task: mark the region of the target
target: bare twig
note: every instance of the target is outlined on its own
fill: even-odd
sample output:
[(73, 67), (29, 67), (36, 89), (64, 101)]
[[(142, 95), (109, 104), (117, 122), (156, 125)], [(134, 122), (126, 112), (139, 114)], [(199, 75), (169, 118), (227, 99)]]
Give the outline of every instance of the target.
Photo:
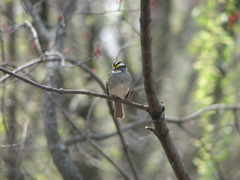
[(139, 9), (133, 9), (125, 10), (121, 10), (117, 9), (119, 10), (113, 10), (98, 12), (82, 12), (82, 10), (75, 13), (75, 15), (90, 15), (88, 14), (93, 15), (103, 15), (113, 13), (120, 13), (125, 12), (129, 13), (133, 12), (131, 13), (138, 12), (139, 12)]
[[(82, 137), (98, 151), (101, 155), (113, 165), (119, 172), (126, 180), (130, 180), (131, 179), (128, 175), (128, 174), (123, 171), (119, 166), (119, 165), (112, 160), (101, 148), (97, 143), (93, 141), (93, 139), (89, 137), (89, 134), (86, 134), (79, 130), (79, 128), (77, 127), (72, 119), (68, 113), (64, 111), (64, 109), (52, 98), (50, 98), (53, 103), (58, 107), (63, 114), (65, 118), (72, 127), (78, 134), (78, 135)], [(65, 144), (66, 146), (70, 146), (66, 143)]]
[[(63, 61), (62, 58), (57, 58), (50, 55), (46, 55), (45, 53), (45, 56), (38, 58), (32, 60), (27, 63), (17, 67), (14, 71), (13, 69), (12, 72), (16, 73), (23, 70), (24, 69), (28, 68), (36, 64), (43, 63), (44, 61), (44, 63), (52, 61)], [(83, 64), (91, 58), (92, 57), (87, 57), (81, 61), (77, 61), (73, 59), (67, 58), (65, 58), (65, 60), (75, 65), (79, 66), (90, 74), (94, 79), (97, 78), (96, 75), (94, 77), (94, 73), (88, 68)], [(3, 76), (5, 77), (0, 78), (0, 83), (6, 80), (11, 76), (9, 75)], [(48, 52), (47, 54), (49, 54)], [(103, 86), (104, 88), (104, 85)]]
[(134, 177), (135, 180), (139, 180), (139, 175), (137, 171), (136, 166), (133, 160), (127, 144), (124, 138), (123, 134), (121, 130), (117, 119), (113, 117), (113, 119), (115, 126), (117, 130), (117, 132), (120, 138), (121, 144), (122, 142), (123, 149), (126, 154), (127, 159), (129, 163), (131, 169), (133, 173)]
[(5, 144), (7, 145), (0, 144), (0, 148), (6, 149), (7, 148), (11, 148), (23, 145), (24, 143), (28, 141), (31, 137), (32, 136), (25, 136), (27, 137), (23, 137), (25, 138), (20, 141), (21, 142), (10, 144)]
[(21, 80), (27, 83), (44, 90), (61, 94), (80, 94), (92, 96), (103, 98), (119, 102), (141, 109), (145, 111), (148, 111), (148, 106), (131, 101), (126, 99), (122, 99), (117, 97), (112, 96), (108, 96), (108, 95), (95, 92), (84, 90), (76, 90), (70, 89), (56, 88), (40, 84), (36, 82), (19, 75), (6, 69), (2, 67), (0, 67), (0, 71), (1, 71), (12, 76)]
[(35, 8), (32, 4), (30, 0), (23, 0), (23, 2), (25, 6), (25, 10), (27, 14), (30, 13), (34, 20), (34, 23), (36, 23), (37, 28), (39, 31), (39, 36), (44, 37), (45, 40), (46, 35), (49, 39), (48, 35), (49, 37), (49, 32), (47, 28), (43, 22), (41, 18), (37, 12), (36, 12)]
[(25, 24), (29, 29), (33, 36), (35, 45), (36, 45), (36, 48), (39, 54), (42, 54), (43, 51), (42, 50), (39, 40), (37, 32), (31, 23), (26, 19), (25, 20)]
[[(114, 132), (103, 134), (90, 134), (87, 136), (91, 139), (98, 141), (113, 137), (119, 134), (117, 133), (119, 132), (115, 131)], [(143, 125), (141, 124), (148, 122), (148, 123), (151, 122), (147, 119), (141, 119), (137, 121), (134, 121), (125, 126), (121, 128), (120, 127), (121, 132), (123, 132), (131, 129), (138, 126)], [(66, 140), (65, 144), (69, 146), (78, 142), (81, 142), (85, 140), (86, 139), (82, 136), (74, 136), (67, 140)]]
[[(233, 105), (227, 104), (215, 104), (211, 105), (192, 113), (193, 114), (197, 115), (196, 116), (192, 116), (192, 119), (186, 119), (184, 118), (189, 116), (191, 115), (184, 116), (186, 117), (172, 118), (166, 117), (166, 121), (170, 123), (180, 124), (186, 122), (193, 120), (194, 120), (199, 117), (205, 113), (206, 113), (213, 110), (228, 110), (233, 111), (234, 114), (235, 112), (240, 110), (240, 104)], [(121, 131), (126, 131), (135, 127), (138, 126), (143, 125), (141, 124), (152, 122), (148, 119), (144, 118), (137, 121), (132, 122), (125, 126), (121, 128)], [(102, 140), (113, 137), (113, 136), (117, 135), (117, 131), (105, 134), (90, 134), (88, 137), (94, 140), (98, 140), (96, 141)], [(75, 143), (80, 142), (85, 140), (85, 138), (81, 136), (75, 136), (66, 141), (65, 143), (69, 146)], [(149, 126), (144, 127), (149, 130), (153, 130), (153, 128)], [(235, 118), (235, 124), (237, 123)], [(238, 128), (238, 125), (236, 125), (236, 128)], [(214, 109), (211, 107), (215, 107)]]
[(240, 104), (233, 105), (229, 104), (212, 104), (190, 114), (184, 117), (178, 118), (172, 118), (170, 117), (166, 118), (168, 122), (175, 123), (180, 123), (190, 121), (195, 119), (199, 117), (204, 113), (209, 111), (224, 110), (239, 110), (240, 108)]

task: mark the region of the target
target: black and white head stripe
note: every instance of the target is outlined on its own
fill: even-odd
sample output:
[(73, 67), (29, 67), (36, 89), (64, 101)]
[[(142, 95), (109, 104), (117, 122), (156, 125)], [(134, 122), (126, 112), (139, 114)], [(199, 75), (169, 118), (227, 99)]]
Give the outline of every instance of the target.
[(113, 63), (112, 67), (115, 68), (126, 67), (124, 63), (118, 61), (114, 63)]

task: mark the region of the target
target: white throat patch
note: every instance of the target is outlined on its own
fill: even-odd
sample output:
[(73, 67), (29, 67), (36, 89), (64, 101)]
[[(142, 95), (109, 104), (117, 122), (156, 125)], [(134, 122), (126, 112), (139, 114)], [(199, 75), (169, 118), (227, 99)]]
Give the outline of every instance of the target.
[(121, 70), (112, 70), (112, 72), (111, 70), (112, 74), (118, 74), (122, 72)]

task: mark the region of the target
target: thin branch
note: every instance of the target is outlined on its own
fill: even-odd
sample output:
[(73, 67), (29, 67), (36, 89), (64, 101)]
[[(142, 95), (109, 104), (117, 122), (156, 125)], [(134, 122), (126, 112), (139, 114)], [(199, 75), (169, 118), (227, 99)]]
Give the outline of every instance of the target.
[(11, 148), (23, 145), (24, 143), (28, 141), (31, 137), (32, 136), (27, 136), (23, 138), (20, 142), (11, 144), (5, 144), (7, 145), (0, 144), (0, 148), (6, 149), (7, 148)]
[[(192, 116), (192, 119), (185, 119), (185, 117), (180, 118), (182, 117), (176, 118), (166, 117), (166, 121), (170, 123), (179, 124), (193, 120), (210, 111), (223, 110), (228, 110), (233, 111), (234, 115), (236, 115), (236, 111), (239, 111), (240, 109), (240, 104), (233, 105), (227, 104), (214, 104), (212, 105), (211, 105), (192, 113), (192, 114), (196, 114), (198, 116)], [(88, 136), (89, 138), (97, 141), (102, 140), (113, 137), (113, 136), (117, 135), (117, 132), (115, 131), (110, 133), (104, 134), (89, 134)], [(121, 128), (121, 131), (126, 131), (135, 127), (142, 125), (142, 124), (152, 122), (148, 119), (141, 119), (137, 121), (134, 121), (125, 126)], [(84, 137), (80, 136), (76, 136), (69, 139), (65, 142), (67, 146), (69, 146), (75, 143), (84, 141), (85, 139)], [(145, 128), (150, 130), (153, 128), (151, 127), (147, 126)], [(239, 132), (238, 125), (236, 125), (237, 131)], [(216, 108), (217, 109), (214, 108), (213, 110), (214, 105)], [(237, 123), (236, 120), (235, 118), (235, 123)], [(201, 112), (200, 114), (196, 112)], [(187, 115), (186, 117), (187, 117), (191, 115)]]
[[(46, 60), (45, 58), (37, 58), (21, 66), (19, 66), (14, 70), (13, 70), (10, 72), (16, 73), (23, 70), (24, 69), (32, 66), (36, 64)], [(0, 78), (0, 83), (4, 82), (5, 81), (9, 78), (11, 77), (11, 76), (7, 74), (8, 75), (3, 76), (5, 77)]]
[[(89, 91), (83, 90), (76, 90), (64, 89), (60, 88), (60, 89), (47, 86), (40, 84), (21, 76), (8, 70), (4, 68), (0, 67), (0, 71), (4, 71), (3, 72), (15, 77), (27, 83), (44, 90), (57, 93), (64, 94), (82, 94), (92, 96), (99, 97), (115, 101), (123, 102), (122, 103), (130, 105), (146, 111), (148, 110), (148, 106), (136, 103), (126, 99), (121, 99), (117, 97), (107, 95)], [(134, 175), (135, 179), (137, 180), (139, 179), (137, 171), (125, 141), (119, 126), (117, 119), (114, 118), (114, 123), (116, 127), (118, 133), (125, 152), (129, 163)]]
[(88, 67), (84, 64), (87, 61), (93, 57), (91, 56), (81, 61), (77, 61), (73, 59), (69, 58), (66, 58), (66, 62), (67, 61), (71, 63), (80, 67), (87, 72), (88, 72), (89, 75), (99, 84), (103, 91), (104, 93), (105, 91), (105, 85), (99, 77)]
[(199, 117), (204, 113), (209, 111), (224, 110), (239, 110), (240, 108), (240, 104), (233, 105), (227, 104), (212, 104), (192, 113), (184, 117), (180, 118), (169, 118), (171, 117), (166, 118), (168, 122), (175, 123), (180, 123), (190, 121), (195, 119)]
[(0, 67), (0, 71), (1, 71), (12, 76), (21, 80), (31, 85), (46, 91), (53, 92), (61, 94), (79, 94), (93, 96), (115, 101), (123, 103), (137, 108), (146, 111), (148, 111), (148, 106), (131, 101), (126, 99), (122, 99), (117, 97), (111, 96), (104, 94), (99, 93), (86, 90), (76, 90), (70, 89), (56, 88), (40, 84), (36, 82), (19, 75), (6, 69), (2, 67)]
[(120, 138), (121, 144), (122, 142), (123, 149), (126, 154), (127, 159), (129, 163), (131, 169), (133, 173), (134, 177), (135, 180), (139, 180), (139, 178), (140, 180), (139, 175), (137, 171), (136, 166), (133, 160), (127, 144), (125, 140), (122, 132), (120, 128), (119, 123), (117, 119), (113, 117), (113, 119), (115, 126), (117, 130), (117, 132)]
[(82, 12), (82, 10), (76, 12), (74, 15), (103, 15), (113, 13), (125, 13), (123, 12), (132, 13), (141, 11), (138, 9), (130, 9), (128, 10), (113, 10), (98, 12)]
[(39, 30), (39, 34), (41, 37), (45, 37), (43, 39), (47, 38), (48, 39), (50, 34), (47, 28), (43, 22), (41, 18), (35, 9), (35, 6), (33, 6), (30, 0), (23, 0), (23, 2), (25, 6), (26, 9), (25, 10), (27, 14), (30, 13), (34, 20), (34, 23), (36, 23), (37, 29)]
[[(113, 132), (112, 132), (104, 134), (88, 134), (88, 137), (91, 139), (98, 141), (113, 137), (119, 134), (117, 133), (119, 132), (115, 131)], [(137, 121), (134, 121), (121, 128), (120, 129), (121, 132), (123, 132), (131, 129), (138, 126), (142, 125), (144, 123), (151, 122), (147, 119), (141, 119)], [(69, 146), (78, 142), (86, 141), (85, 140), (85, 138), (81, 136), (75, 136), (65, 141), (65, 143), (68, 147)]]
[[(55, 54), (54, 54), (48, 52), (43, 57), (37, 58), (32, 60), (27, 63), (17, 67), (15, 70), (12, 70), (13, 73), (16, 73), (23, 70), (24, 69), (28, 68), (36, 64), (43, 63), (43, 62), (45, 63), (51, 61), (63, 61), (62, 58), (63, 57), (57, 58), (56, 58)], [(93, 78), (96, 78), (91, 70), (83, 64), (91, 58), (91, 56), (79, 61), (77, 61), (69, 58), (65, 58), (65, 60), (75, 65), (79, 66), (89, 73)], [(11, 76), (9, 75), (3, 76), (5, 77), (0, 78), (0, 83), (6, 80)], [(54, 58), (53, 56), (54, 55)]]
[[(50, 96), (51, 101), (58, 107), (63, 114), (65, 118), (72, 127), (78, 134), (78, 135), (82, 137), (98, 151), (101, 155), (113, 165), (119, 172), (126, 180), (130, 180), (131, 178), (120, 168), (118, 164), (113, 161), (101, 148), (101, 147), (90, 138), (88, 134), (85, 134), (81, 131), (78, 128), (75, 124), (74, 122), (67, 112), (65, 112), (63, 108), (51, 97)], [(69, 144), (65, 143), (66, 146), (69, 146), (67, 145)]]
[(42, 54), (43, 51), (42, 50), (39, 40), (37, 32), (31, 23), (26, 19), (25, 20), (25, 26), (29, 28), (29, 29), (32, 34), (34, 41), (34, 42), (36, 46), (36, 48), (39, 54)]

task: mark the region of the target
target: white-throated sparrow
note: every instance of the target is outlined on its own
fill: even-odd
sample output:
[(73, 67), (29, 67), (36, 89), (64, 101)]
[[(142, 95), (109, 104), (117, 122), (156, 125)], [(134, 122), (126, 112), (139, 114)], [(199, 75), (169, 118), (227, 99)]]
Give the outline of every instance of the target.
[[(123, 99), (128, 97), (131, 91), (132, 83), (132, 78), (125, 65), (121, 62), (116, 62), (112, 64), (112, 69), (109, 74), (108, 79), (106, 83), (106, 88), (108, 96), (109, 95), (116, 96)], [(118, 102), (114, 102), (114, 117), (117, 118), (124, 118), (125, 115), (122, 103)]]

